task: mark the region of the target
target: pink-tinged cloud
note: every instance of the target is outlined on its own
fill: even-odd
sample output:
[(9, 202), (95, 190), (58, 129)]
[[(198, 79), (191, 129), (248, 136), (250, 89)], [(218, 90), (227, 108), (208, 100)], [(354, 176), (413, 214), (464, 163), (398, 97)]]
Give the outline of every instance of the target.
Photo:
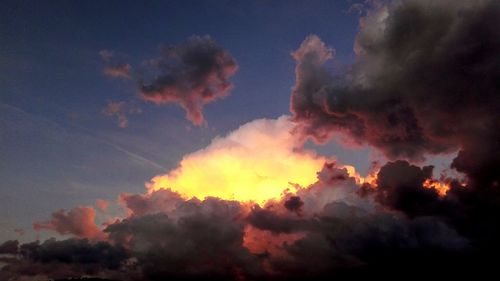
[(109, 66), (105, 68), (104, 67), (103, 73), (108, 76), (118, 78), (130, 78), (131, 66), (130, 64), (121, 64), (119, 65), (113, 66)]
[(103, 212), (107, 211), (107, 210), (109, 206), (110, 202), (102, 199), (96, 199), (95, 204), (98, 209)]
[(238, 67), (235, 59), (209, 36), (192, 36), (182, 44), (162, 49), (160, 57), (150, 60), (150, 65), (156, 69), (156, 76), (152, 81), (146, 82), (140, 81), (140, 96), (145, 100), (158, 104), (177, 103), (185, 110), (187, 119), (196, 125), (204, 124), (203, 108), (206, 104), (226, 96), (232, 87), (232, 83), (228, 80), (236, 72)]
[(105, 64), (103, 70), (103, 74), (107, 76), (115, 78), (130, 79), (132, 78), (132, 66), (116, 56), (113, 51), (105, 50), (100, 50), (99, 54), (104, 62)]
[(16, 233), (20, 236), (23, 236), (25, 233), (24, 229), (20, 228), (15, 228), (14, 231)]
[(124, 128), (128, 127), (128, 116), (132, 114), (140, 114), (143, 110), (131, 102), (121, 101), (110, 101), (107, 105), (102, 111), (104, 115), (109, 117), (116, 118), (117, 123), (120, 128)]
[(500, 159), (499, 146), (499, 94), (500, 69), (499, 65), (500, 37), (497, 14), (500, 9), (499, 1), (423, 1), (400, 1), (387, 5), (375, 5), (376, 10), (370, 10), (361, 20), (355, 43), (356, 62), (344, 73), (339, 75), (332, 73), (328, 64), (332, 62), (333, 54), (317, 36), (309, 36), (293, 54), (296, 64), (296, 80), (291, 99), (291, 108), (294, 120), (302, 124), (300, 132), (318, 142), (324, 142), (339, 134), (348, 138), (354, 143), (365, 143), (377, 148), (391, 159), (404, 158), (420, 161), (427, 154), (447, 153), (462, 150), (453, 165), (457, 169), (470, 175), (488, 170), (489, 177), (499, 172), (497, 163)]
[(34, 230), (51, 230), (63, 235), (71, 235), (82, 238), (96, 239), (97, 240), (103, 238), (104, 236), (102, 232), (95, 222), (96, 212), (92, 207), (83, 207), (79, 206), (72, 209), (67, 212), (63, 209), (60, 210), (53, 213), (51, 220), (44, 222), (37, 222), (33, 224)]
[(120, 195), (118, 200), (123, 206), (127, 208), (131, 216), (142, 216), (148, 214), (152, 214), (162, 212), (168, 212), (174, 209), (178, 203), (183, 201), (180, 195), (176, 193), (169, 189), (159, 189), (161, 190), (154, 191), (148, 194), (138, 194), (124, 193)]

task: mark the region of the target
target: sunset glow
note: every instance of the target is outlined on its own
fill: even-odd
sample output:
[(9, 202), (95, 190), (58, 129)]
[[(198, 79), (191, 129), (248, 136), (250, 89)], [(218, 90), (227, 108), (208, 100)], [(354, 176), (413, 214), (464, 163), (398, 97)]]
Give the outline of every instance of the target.
[(472, 0), (158, 1), (33, 1), (3, 0), (0, 5), (0, 70), (2, 74), (0, 85), (0, 179), (0, 281), (161, 281), (165, 280), (278, 281), (402, 279), (487, 280), (498, 275), (496, 258), (500, 248), (500, 0)]
[(258, 120), (244, 125), (226, 137), (215, 139), (209, 147), (185, 156), (181, 162), (178, 168), (164, 175), (158, 176), (152, 179), (148, 186), (150, 190), (169, 188), (188, 198), (195, 197), (202, 199), (209, 196), (232, 200), (262, 202), (275, 198), (279, 198), (285, 189), (295, 191), (294, 183), (304, 187), (316, 182), (316, 174), (325, 162), (325, 158), (316, 155), (312, 152), (299, 149), (300, 142), (290, 131), (294, 125), (284, 116), (276, 120)]
[(371, 185), (375, 187), (377, 184), (377, 175), (379, 171), (379, 169), (375, 169), (371, 171), (365, 176), (361, 176), (357, 171), (355, 167), (351, 165), (343, 165), (342, 167), (346, 169), (349, 176), (354, 178), (355, 179), (357, 184), (364, 184), (366, 183)]
[(428, 179), (423, 183), (423, 187), (428, 188), (432, 188), (436, 189), (436, 190), (440, 196), (445, 196), (448, 191), (450, 188), (449, 184), (447, 183), (441, 182), (437, 180), (429, 179)]

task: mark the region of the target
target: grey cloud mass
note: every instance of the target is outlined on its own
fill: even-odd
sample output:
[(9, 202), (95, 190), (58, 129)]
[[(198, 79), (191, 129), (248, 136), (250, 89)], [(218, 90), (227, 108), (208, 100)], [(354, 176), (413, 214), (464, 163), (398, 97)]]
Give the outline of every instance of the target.
[(206, 104), (226, 96), (232, 87), (232, 83), (228, 79), (237, 71), (238, 67), (235, 59), (209, 36), (192, 36), (183, 43), (163, 48), (159, 57), (151, 60), (149, 64), (155, 70), (155, 77), (150, 81), (140, 81), (140, 95), (143, 99), (157, 104), (178, 103), (186, 112), (186, 117), (196, 125), (201, 125), (204, 121), (202, 110)]
[(500, 99), (498, 94), (500, 86), (500, 30), (496, 28), (499, 24), (500, 5), (498, 1), (425, 1), (400, 1), (371, 10), (360, 22), (360, 30), (355, 41), (356, 61), (345, 75), (333, 76), (328, 70), (327, 64), (334, 54), (316, 35), (309, 36), (294, 54), (296, 62), (296, 84), (293, 90), (291, 108), (296, 120), (303, 124), (302, 133), (322, 143), (337, 133), (348, 135), (353, 142), (370, 144), (380, 149), (392, 158), (422, 159), (426, 153), (439, 153), (457, 150), (479, 160), (472, 163), (464, 163), (457, 158), (456, 168), (465, 172), (469, 165), (479, 166), (487, 165), (485, 157), (493, 157), (498, 160), (498, 139)]

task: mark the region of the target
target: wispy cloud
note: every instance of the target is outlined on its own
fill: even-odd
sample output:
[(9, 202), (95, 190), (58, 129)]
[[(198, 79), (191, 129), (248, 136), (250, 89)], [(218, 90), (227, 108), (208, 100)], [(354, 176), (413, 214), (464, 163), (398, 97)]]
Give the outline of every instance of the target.
[(130, 79), (132, 78), (132, 66), (124, 61), (121, 57), (116, 56), (114, 52), (107, 50), (101, 50), (99, 53), (105, 64), (103, 70), (103, 74), (107, 76), (115, 78)]

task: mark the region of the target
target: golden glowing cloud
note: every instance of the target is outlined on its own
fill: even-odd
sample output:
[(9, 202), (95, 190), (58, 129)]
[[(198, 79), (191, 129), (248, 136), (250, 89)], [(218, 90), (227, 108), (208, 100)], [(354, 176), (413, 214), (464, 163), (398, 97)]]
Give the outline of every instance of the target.
[(427, 179), (423, 184), (423, 187), (428, 188), (435, 188), (439, 195), (444, 197), (450, 188), (449, 184), (435, 180), (431, 179)]
[(379, 170), (378, 168), (371, 171), (370, 171), (368, 175), (364, 177), (362, 176), (357, 172), (355, 167), (351, 165), (340, 165), (341, 168), (345, 168), (346, 169), (349, 176), (354, 178), (355, 179), (357, 184), (360, 185), (366, 183), (376, 187), (377, 184), (377, 177)]
[(279, 198), (283, 191), (288, 188), (292, 191), (296, 190), (290, 183), (306, 186), (316, 181), (316, 173), (320, 170), (326, 159), (302, 148), (302, 144), (298, 137), (294, 136), (291, 132), (294, 126), (287, 116), (283, 116), (275, 120), (263, 119), (253, 121), (242, 126), (235, 131), (222, 138), (215, 138), (209, 146), (184, 157), (177, 168), (164, 175), (155, 176), (147, 185), (150, 191), (165, 188), (169, 188), (188, 198), (192, 197), (203, 198), (209, 196), (241, 201), (252, 201), (260, 203), (273, 198)]

